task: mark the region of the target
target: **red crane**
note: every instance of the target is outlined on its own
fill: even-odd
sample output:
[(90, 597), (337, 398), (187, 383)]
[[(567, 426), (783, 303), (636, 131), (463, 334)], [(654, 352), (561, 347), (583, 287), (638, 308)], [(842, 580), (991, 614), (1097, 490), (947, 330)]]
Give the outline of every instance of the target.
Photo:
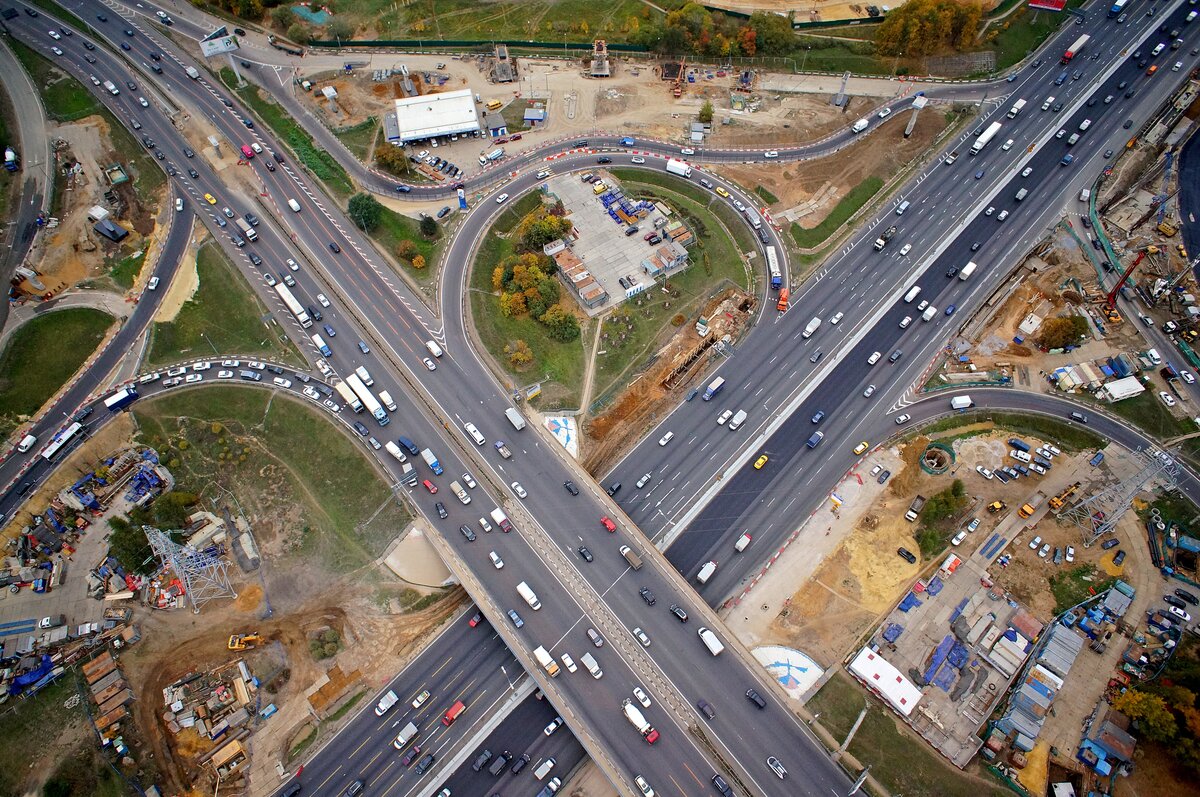
[(1106, 299), (1105, 306), (1106, 310), (1114, 310), (1116, 299), (1119, 292), (1138, 265), (1146, 257), (1146, 249), (1139, 251), (1135, 260), (1129, 266), (1113, 288), (1108, 294)]

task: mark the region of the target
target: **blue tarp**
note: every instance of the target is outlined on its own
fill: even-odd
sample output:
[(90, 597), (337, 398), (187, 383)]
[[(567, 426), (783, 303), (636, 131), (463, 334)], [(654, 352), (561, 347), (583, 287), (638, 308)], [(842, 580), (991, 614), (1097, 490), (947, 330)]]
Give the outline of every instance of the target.
[(40, 680), (53, 669), (53, 664), (49, 655), (43, 654), (41, 661), (38, 667), (13, 679), (8, 690), (10, 695), (18, 695), (27, 687), (34, 684)]
[(926, 591), (930, 596), (937, 596), (944, 587), (944, 584), (940, 578), (935, 576), (935, 577), (931, 579), (927, 586)]
[(900, 601), (899, 607), (902, 612), (907, 612), (911, 609), (921, 606), (922, 602), (918, 599), (914, 593), (909, 592), (901, 602)]
[(888, 642), (893, 643), (902, 635), (904, 628), (902, 625), (895, 623), (889, 623), (883, 631), (882, 637)]
[(955, 639), (951, 636), (947, 634), (934, 650), (930, 657), (930, 661), (923, 675), (925, 682), (932, 682), (935, 674), (941, 666), (955, 643)]

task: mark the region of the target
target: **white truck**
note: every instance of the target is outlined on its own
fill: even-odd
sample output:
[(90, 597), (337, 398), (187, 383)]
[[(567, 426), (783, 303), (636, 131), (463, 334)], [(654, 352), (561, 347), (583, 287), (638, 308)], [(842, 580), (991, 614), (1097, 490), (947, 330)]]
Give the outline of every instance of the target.
[(116, 85), (110, 80), (105, 80), (103, 83), (104, 88), (112, 95), (119, 95), (120, 92)]
[(504, 512), (501, 509), (497, 508), (491, 511), (490, 515), (493, 521), (500, 527), (503, 532), (507, 533), (513, 531), (513, 526), (511, 522)]
[(530, 607), (535, 611), (540, 610), (541, 604), (536, 595), (526, 582), (522, 581), (517, 586), (517, 591)]
[(647, 720), (638, 708), (627, 698), (622, 701), (622, 706), (623, 712), (628, 721), (632, 724), (649, 744), (652, 744), (659, 739), (659, 734)]
[(583, 654), (580, 659), (594, 679), (598, 679), (602, 677), (603, 673), (592, 653), (588, 652)]
[(684, 161), (672, 158), (667, 160), (666, 167), (667, 172), (690, 179), (692, 172), (692, 167)]
[(425, 448), (420, 451), (420, 453), (423, 459), (433, 472), (436, 475), (442, 475), (443, 469), (433, 452), (429, 448)]
[(705, 646), (713, 656), (717, 656), (724, 650), (724, 646), (713, 632), (705, 626), (698, 629), (698, 634)]
[(750, 545), (752, 538), (748, 532), (744, 532), (738, 539), (735, 544), (735, 551), (739, 553), (742, 552)]
[(235, 221), (236, 225), (250, 242), (258, 240), (258, 236), (253, 226), (248, 223), (248, 221), (242, 218), (237, 218)]
[(510, 407), (505, 409), (505, 415), (509, 421), (517, 431), (523, 430), (526, 426), (526, 421), (522, 415), (514, 408)]
[(548, 653), (544, 647), (538, 646), (534, 651), (535, 657), (539, 663), (550, 677), (557, 677), (560, 670), (559, 666), (553, 657)]
[(959, 396), (952, 397), (951, 404), (952, 409), (959, 410), (964, 410), (974, 405), (969, 395), (961, 395)]
[(970, 150), (970, 155), (976, 155), (983, 150), (986, 146), (996, 135), (1000, 130), (1002, 126), (1000, 122), (992, 122), (988, 127), (975, 141)]
[(397, 412), (397, 406), (387, 389), (379, 392), (379, 398), (386, 409), (392, 412)]
[(856, 121), (852, 127), (852, 132), (857, 134), (866, 130), (869, 124), (869, 120), (865, 118)]
[(1026, 105), (1026, 100), (1022, 99), (1018, 99), (1007, 113), (1007, 118), (1016, 118)]
[(978, 266), (976, 262), (969, 262), (959, 271), (959, 279), (965, 281), (974, 273)]
[(697, 581), (701, 584), (706, 584), (715, 573), (719, 563), (710, 560), (703, 565), (697, 575)]
[(387, 413), (380, 404), (374, 395), (364, 383), (357, 373), (352, 373), (346, 376), (346, 381), (353, 392), (381, 426), (386, 426), (391, 422)]
[(343, 381), (335, 384), (334, 387), (346, 404), (356, 413), (363, 411), (363, 405), (349, 385)]
[(398, 750), (402, 750), (406, 748), (409, 743), (417, 736), (418, 730), (417, 726), (410, 721), (399, 733), (393, 743), (394, 748)]
[(922, 314), (922, 319), (927, 322), (932, 320), (936, 315), (938, 311), (938, 308), (930, 304)]
[(376, 716), (382, 716), (396, 704), (400, 700), (394, 691), (389, 690), (379, 701), (375, 709)]
[(802, 337), (806, 339), (811, 337), (821, 325), (822, 321), (819, 317), (814, 317), (806, 326), (804, 331)]
[(196, 68), (189, 66), (184, 69), (186, 73), (192, 80), (197, 80), (200, 76), (200, 74)]
[(891, 225), (884, 231), (880, 235), (876, 240), (874, 244), (874, 249), (877, 251), (881, 251), (896, 233), (897, 229), (897, 225)]
[(406, 462), (406, 456), (397, 444), (391, 441), (387, 441), (384, 446), (385, 450), (395, 458), (398, 462), (402, 463)]

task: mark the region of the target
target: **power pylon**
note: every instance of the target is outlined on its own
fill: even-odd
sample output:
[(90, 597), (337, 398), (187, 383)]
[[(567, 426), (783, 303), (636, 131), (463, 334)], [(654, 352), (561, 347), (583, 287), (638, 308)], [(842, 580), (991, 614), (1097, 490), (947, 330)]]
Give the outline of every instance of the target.
[(145, 526), (143, 528), (153, 552), (163, 568), (170, 567), (183, 583), (186, 595), (192, 604), (194, 613), (199, 613), (202, 606), (211, 600), (221, 598), (236, 598), (237, 594), (231, 586), (227, 571), (229, 562), (221, 557), (218, 549), (212, 546), (200, 552), (187, 545), (182, 545), (171, 540), (168, 535), (156, 528)]
[(1178, 477), (1180, 470), (1173, 457), (1163, 451), (1138, 451), (1143, 465), (1134, 476), (1121, 480), (1097, 493), (1059, 512), (1056, 517), (1061, 520), (1073, 523), (1081, 530), (1084, 547), (1088, 547), (1102, 536), (1111, 532), (1121, 517), (1132, 505), (1133, 498), (1156, 479), (1162, 479), (1173, 487)]

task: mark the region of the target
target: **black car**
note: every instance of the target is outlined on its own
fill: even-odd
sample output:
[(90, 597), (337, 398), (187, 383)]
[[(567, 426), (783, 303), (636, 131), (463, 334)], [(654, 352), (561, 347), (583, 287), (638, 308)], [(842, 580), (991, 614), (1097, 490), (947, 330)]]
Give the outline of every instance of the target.
[(449, 206), (445, 206), (439, 210), (437, 214), (437, 218), (441, 219), (448, 215), (451, 211), (451, 208)]
[(1163, 601), (1169, 605), (1181, 609), (1186, 609), (1187, 605), (1184, 601), (1174, 595), (1163, 595)]
[(426, 755), (418, 761), (414, 769), (415, 772), (419, 775), (424, 773), (435, 762), (435, 756), (431, 753)]
[(84, 58), (87, 63), (92, 64), (96, 63), (95, 57), (89, 54), (85, 54)]
[(1133, 125), (1133, 121), (1134, 120), (1130, 119), (1123, 124), (1123, 129), (1130, 129)]
[(912, 564), (915, 564), (917, 560), (914, 554), (904, 547), (899, 547), (897, 550), (897, 554), (902, 558)]
[[(448, 516), (448, 514), (443, 503), (441, 502), (435, 502), (435, 508), (440, 519), (446, 519)], [(365, 435), (365, 431), (359, 433)]]
[(877, 479), (878, 483), (882, 485), (887, 481), (891, 474), (890, 470), (884, 469), (879, 475)]
[(137, 90), (137, 84), (133, 81), (129, 80), (125, 82), (129, 89), (135, 91)]
[(249, 253), (249, 258), (254, 266), (259, 266), (262, 262), (262, 258), (255, 253)]
[(395, 188), (396, 192), (401, 193), (410, 193), (412, 189), (406, 185), (397, 185)]
[(1114, 538), (1106, 541), (1101, 545), (1101, 550), (1107, 550), (1115, 547), (1120, 544), (1119, 539)]
[(78, 422), (82, 421), (93, 413), (94, 409), (93, 407), (85, 407), (76, 412), (72, 417), (72, 421)]
[(364, 787), (364, 783), (360, 778), (351, 783), (343, 793), (343, 797), (358, 797), (362, 792)]
[(587, 562), (592, 562), (594, 558), (592, 553), (590, 551), (586, 546), (579, 546), (578, 551), (579, 555)]
[(281, 376), (285, 373), (281, 367), (274, 365), (268, 365), (265, 369), (269, 372)]
[(256, 215), (250, 212), (244, 214), (245, 220), (252, 226), (256, 227), (259, 225), (260, 221)]
[(92, 51), (95, 50), (95, 45), (89, 42), (85, 41), (82, 43), (86, 50)]
[(153, 60), (157, 61), (161, 60), (161, 55), (156, 52), (149, 53), (149, 57)]
[(688, 614), (683, 608), (676, 604), (672, 604), (669, 611), (678, 618), (681, 622), (686, 623), (688, 620)]
[[(360, 422), (356, 421), (352, 424), (354, 428), (359, 435), (365, 437), (369, 435), (369, 431), (366, 426)], [(440, 517), (445, 518), (446, 516), (443, 511), (439, 511)]]
[(268, 171), (272, 172), (276, 171), (275, 165), (270, 161), (263, 161)]
[(576, 496), (580, 493), (577, 487), (572, 481), (568, 480), (563, 483), (564, 488), (572, 495)]
[(755, 689), (752, 688), (745, 691), (746, 698), (756, 705), (760, 709), (766, 709), (766, 702), (764, 699)]
[(711, 720), (715, 718), (715, 711), (709, 702), (703, 699), (697, 700), (697, 706), (707, 719)]
[(1118, 566), (1122, 565), (1126, 555), (1123, 550), (1118, 550), (1113, 560), (1113, 565)]
[(614, 496), (621, 488), (621, 482), (614, 482), (606, 488), (606, 492), (608, 496)]
[(1196, 595), (1185, 589), (1174, 589), (1174, 594), (1187, 603), (1194, 605), (1200, 604), (1200, 599), (1198, 599)]
[(531, 757), (527, 754), (523, 754), (523, 755), (515, 759), (512, 765), (511, 770), (512, 774), (516, 775), (530, 763)]
[(951, 266), (946, 273), (946, 278), (952, 278), (956, 276), (958, 272), (958, 266)]
[(143, 136), (141, 140), (145, 147), (149, 149), (154, 149), (155, 145), (154, 141), (148, 136)]
[(612, 163), (612, 158), (605, 156), (597, 158), (597, 164), (608, 164)]
[(970, 252), (971, 250), (973, 252), (978, 250), (981, 246), (981, 242), (974, 242), (970, 248)]
[(188, 171), (189, 176), (194, 179), (198, 179), (199, 175), (197, 171), (193, 168), (189, 168)]
[(331, 251), (335, 253), (340, 253), (341, 249), (339, 245), (335, 242), (330, 242), (328, 245)]
[(468, 525), (461, 525), (459, 530), (469, 543), (476, 540), (476, 535)]
[(652, 591), (646, 587), (639, 588), (639, 594), (646, 603), (651, 606), (655, 605), (656, 599)]
[(108, 19), (106, 15), (102, 14), (97, 14), (97, 20), (103, 23), (108, 21)]
[(313, 320), (317, 321), (321, 321), (323, 317), (322, 313), (317, 309), (311, 306), (307, 307), (308, 313)]

